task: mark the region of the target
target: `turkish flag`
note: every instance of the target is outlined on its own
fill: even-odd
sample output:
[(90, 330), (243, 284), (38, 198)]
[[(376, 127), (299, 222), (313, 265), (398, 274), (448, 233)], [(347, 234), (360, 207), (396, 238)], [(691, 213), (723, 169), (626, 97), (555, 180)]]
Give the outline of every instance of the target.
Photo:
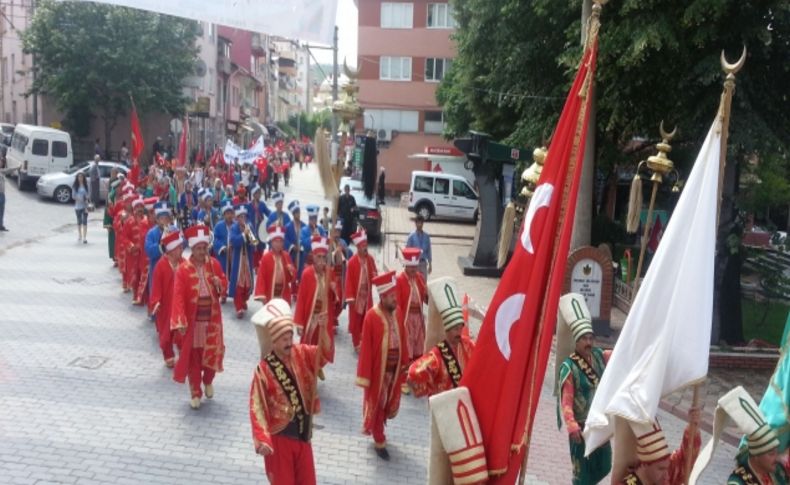
[(189, 125), (189, 119), (186, 115), (183, 125), (181, 137), (179, 144), (178, 151), (178, 166), (183, 167), (186, 163), (188, 155), (188, 147)]
[(556, 322), (558, 301), (562, 290), (572, 230), (583, 157), (598, 44), (594, 40), (585, 51), (575, 79), (556, 127), (541, 176), (526, 213), (514, 255), (505, 270), (483, 321), (475, 350), (460, 382), (469, 388), (482, 431), (491, 483), (510, 484), (515, 482), (532, 428), (546, 369)]
[(140, 185), (140, 166), (137, 158), (132, 158), (132, 166), (130, 170), (127, 178), (132, 184), (136, 186)]
[(139, 120), (135, 105), (132, 99), (131, 126), (131, 157), (133, 161), (139, 160), (139, 158), (143, 151), (144, 143)]

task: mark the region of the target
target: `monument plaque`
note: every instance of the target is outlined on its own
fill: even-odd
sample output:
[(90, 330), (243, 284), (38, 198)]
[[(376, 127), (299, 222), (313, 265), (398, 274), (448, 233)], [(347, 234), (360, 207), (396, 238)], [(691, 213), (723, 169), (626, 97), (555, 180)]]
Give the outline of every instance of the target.
[(613, 272), (612, 261), (607, 251), (590, 246), (584, 246), (573, 251), (568, 258), (564, 288), (564, 292), (575, 292), (584, 296), (593, 318), (594, 329), (597, 334), (604, 336), (608, 336), (610, 332), (609, 324), (611, 317), (611, 309), (613, 302)]
[(603, 273), (601, 265), (599, 262), (590, 258), (585, 258), (576, 262), (572, 269), (570, 291), (583, 295), (593, 318), (601, 318), (601, 296)]

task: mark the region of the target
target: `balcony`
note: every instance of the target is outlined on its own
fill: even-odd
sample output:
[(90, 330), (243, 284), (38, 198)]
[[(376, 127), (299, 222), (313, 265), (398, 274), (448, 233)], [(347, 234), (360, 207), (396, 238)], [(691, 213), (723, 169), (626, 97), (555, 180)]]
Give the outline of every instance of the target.
[(253, 33), (251, 40), (251, 49), (253, 54), (260, 56), (266, 56), (267, 51), (266, 47), (266, 43), (264, 38), (261, 34)]
[(232, 67), (230, 58), (222, 56), (218, 56), (217, 61), (217, 71), (222, 74), (226, 75), (230, 75), (232, 71)]

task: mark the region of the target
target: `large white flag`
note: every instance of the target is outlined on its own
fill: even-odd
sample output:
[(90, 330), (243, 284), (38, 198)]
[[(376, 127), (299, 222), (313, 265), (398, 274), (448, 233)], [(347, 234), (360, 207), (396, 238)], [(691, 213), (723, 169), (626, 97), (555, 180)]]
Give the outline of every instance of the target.
[(333, 41), (337, 10), (337, 0), (149, 0), (89, 0), (98, 3), (103, 3), (139, 9), (227, 26), (255, 32), (331, 45)]
[(721, 123), (718, 115), (708, 133), (685, 187), (630, 311), (594, 397), (586, 422), (584, 433), (587, 455), (603, 444), (613, 435), (615, 416), (646, 424), (653, 420), (662, 397), (705, 377), (707, 373), (712, 319), (713, 288), (721, 134)]

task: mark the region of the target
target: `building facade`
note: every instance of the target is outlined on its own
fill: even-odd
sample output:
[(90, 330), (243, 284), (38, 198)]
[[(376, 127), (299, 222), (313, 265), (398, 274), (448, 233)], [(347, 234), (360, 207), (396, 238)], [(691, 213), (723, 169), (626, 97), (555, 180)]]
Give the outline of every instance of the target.
[[(227, 137), (244, 144), (262, 132), (262, 123), (271, 109), (268, 103), (268, 64), (270, 56), (268, 36), (204, 22), (196, 22), (198, 55), (193, 73), (183, 80), (184, 95), (192, 101), (187, 108), (189, 113), (190, 147), (192, 154), (200, 148), (210, 150), (214, 145), (223, 146)], [(34, 107), (34, 97), (24, 95), (32, 86), (32, 56), (23, 53), (20, 35), (30, 24), (33, 13), (33, 0), (14, 0), (0, 3), (0, 120), (9, 123), (36, 124), (60, 128), (64, 116), (55, 107), (55, 103), (45, 96), (38, 96)], [(174, 121), (167, 113), (139, 113), (146, 149), (143, 155), (146, 159), (152, 156), (150, 147), (159, 136), (164, 146), (175, 152), (183, 120)], [(83, 139), (72, 138), (76, 160), (92, 157), (94, 140), (99, 139), (104, 146), (104, 127), (95, 119), (91, 126), (91, 133)], [(109, 148), (111, 157), (117, 156), (122, 142), (130, 143), (130, 120), (128, 115), (119, 119), (112, 133), (112, 144)]]
[(375, 131), (379, 142), (379, 164), (386, 169), (387, 190), (393, 192), (408, 190), (412, 170), (423, 170), (429, 166), (424, 159), (410, 159), (409, 155), (425, 152), (427, 148), (452, 146), (441, 135), (444, 125), (442, 111), (436, 100), (436, 90), (457, 52), (451, 37), (455, 27), (452, 8), (447, 2), (422, 0), (404, 1), (358, 0), (359, 25), (358, 44), (359, 101), (364, 110), (363, 118), (359, 123), (366, 129)]

